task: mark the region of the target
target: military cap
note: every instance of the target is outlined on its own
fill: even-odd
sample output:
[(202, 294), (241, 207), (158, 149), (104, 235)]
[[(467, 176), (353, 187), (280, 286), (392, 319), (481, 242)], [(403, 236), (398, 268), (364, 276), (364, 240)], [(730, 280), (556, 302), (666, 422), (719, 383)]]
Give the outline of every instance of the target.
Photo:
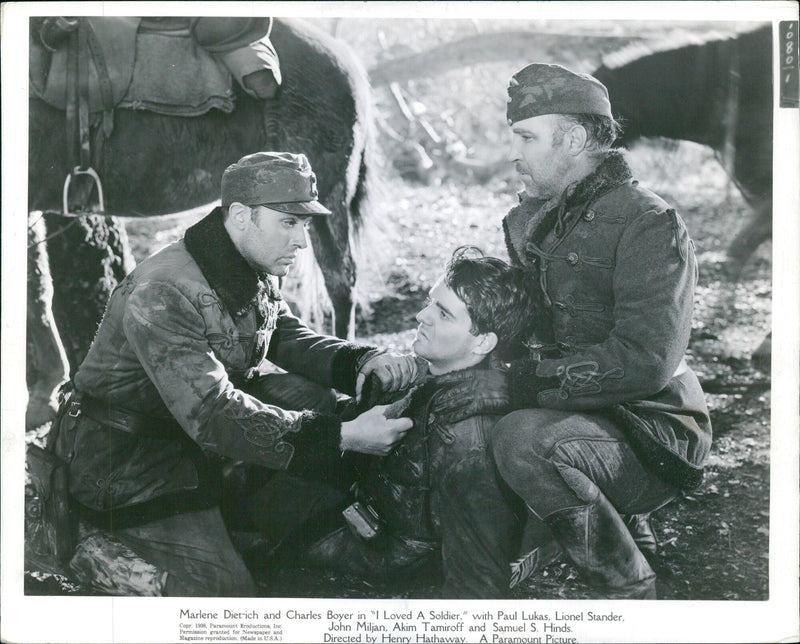
[(590, 75), (573, 72), (559, 65), (552, 64), (532, 63), (513, 75), (509, 83), (508, 92), (507, 116), (509, 125), (521, 120), (546, 114), (595, 114), (613, 118), (607, 88), (599, 81)]
[(226, 168), (222, 176), (221, 193), (222, 206), (227, 207), (235, 201), (250, 206), (263, 205), (277, 211), (299, 215), (330, 215), (331, 211), (319, 202), (315, 176), (305, 155), (282, 152), (263, 151), (248, 155)]

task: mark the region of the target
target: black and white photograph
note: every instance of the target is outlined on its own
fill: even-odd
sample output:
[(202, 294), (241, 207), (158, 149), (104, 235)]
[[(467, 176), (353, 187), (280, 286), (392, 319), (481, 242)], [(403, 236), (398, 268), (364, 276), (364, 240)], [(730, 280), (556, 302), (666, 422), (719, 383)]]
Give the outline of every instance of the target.
[(2, 642), (432, 642), (793, 641), (798, 637), (798, 481), (800, 172), (797, 5), (792, 2), (22, 3), (2, 4), (3, 119), (2, 350)]

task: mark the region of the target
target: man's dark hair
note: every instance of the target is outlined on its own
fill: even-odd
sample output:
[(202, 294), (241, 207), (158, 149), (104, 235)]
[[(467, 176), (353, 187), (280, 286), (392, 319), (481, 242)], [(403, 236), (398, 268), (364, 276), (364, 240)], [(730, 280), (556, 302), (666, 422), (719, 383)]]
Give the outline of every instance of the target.
[(599, 151), (607, 151), (622, 133), (622, 125), (615, 120), (604, 115), (592, 114), (560, 114), (559, 122), (554, 131), (554, 144), (560, 144), (566, 132), (575, 124), (581, 125), (586, 130), (590, 148)]
[(445, 283), (464, 303), (472, 321), (471, 333), (476, 334), (494, 332), (499, 340), (495, 350), (500, 358), (507, 361), (523, 356), (527, 351), (526, 344), (532, 336), (536, 310), (525, 273), (520, 269), (512, 266), (497, 258), (485, 256), (479, 248), (472, 246), (464, 246), (456, 249), (446, 268)]

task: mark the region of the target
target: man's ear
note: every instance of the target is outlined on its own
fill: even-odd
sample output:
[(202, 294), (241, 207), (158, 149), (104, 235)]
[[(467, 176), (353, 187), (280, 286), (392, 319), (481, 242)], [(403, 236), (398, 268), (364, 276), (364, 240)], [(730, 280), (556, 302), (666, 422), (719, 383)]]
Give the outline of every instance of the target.
[(575, 124), (569, 131), (566, 136), (566, 140), (567, 148), (572, 155), (577, 155), (583, 151), (587, 146), (588, 140), (589, 138), (586, 129), (581, 124)]
[(477, 337), (479, 341), (473, 348), (473, 352), (479, 355), (487, 355), (493, 351), (497, 345), (498, 341), (497, 335), (493, 332), (489, 332), (478, 335)]
[(251, 212), (249, 207), (239, 202), (234, 202), (229, 206), (228, 213), (228, 220), (236, 227), (240, 229), (244, 228), (251, 215)]

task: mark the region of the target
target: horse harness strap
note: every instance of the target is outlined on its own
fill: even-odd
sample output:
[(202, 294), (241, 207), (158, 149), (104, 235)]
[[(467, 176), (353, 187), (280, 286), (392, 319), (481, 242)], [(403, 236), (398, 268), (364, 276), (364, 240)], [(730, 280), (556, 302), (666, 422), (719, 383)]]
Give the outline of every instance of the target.
[(93, 57), (98, 74), (103, 105), (103, 132), (107, 138), (113, 128), (113, 100), (110, 80), (102, 51), (87, 19), (79, 17), (76, 27), (70, 33), (69, 38), (67, 64), (66, 105), (66, 126), (67, 158), (71, 160), (72, 171), (66, 176), (63, 192), (62, 215), (80, 215), (86, 213), (91, 190), (79, 191), (78, 212), (71, 212), (69, 206), (70, 187), (72, 178), (81, 175), (88, 175), (97, 187), (99, 212), (105, 211), (101, 180), (91, 165), (92, 157), (89, 100), (89, 68)]

